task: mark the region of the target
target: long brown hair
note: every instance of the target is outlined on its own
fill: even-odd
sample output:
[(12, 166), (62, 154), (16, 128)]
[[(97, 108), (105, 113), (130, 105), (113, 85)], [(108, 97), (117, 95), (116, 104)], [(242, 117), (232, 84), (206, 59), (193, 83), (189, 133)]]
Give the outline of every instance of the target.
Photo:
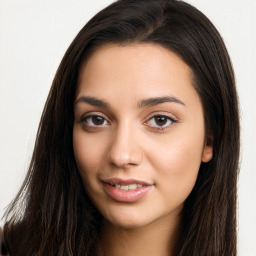
[(160, 45), (174, 52), (188, 64), (193, 72), (193, 85), (202, 102), (207, 132), (212, 133), (214, 153), (211, 162), (201, 164), (195, 187), (185, 202), (183, 212), (182, 230), (176, 255), (191, 256), (207, 255), (212, 256), (236, 256), (236, 214), (237, 180), (239, 153), (239, 126), (238, 103), (233, 71), (229, 56), (221, 37), (211, 22), (200, 11), (183, 1), (171, 0), (118, 0), (93, 17), (82, 29), (71, 44), (64, 56), (56, 74), (43, 111), (37, 135), (34, 151), (28, 173), (23, 185), (8, 211), (5, 227), (5, 241), (12, 255), (36, 255), (41, 256), (50, 255), (92, 255), (99, 239), (102, 217), (92, 204), (85, 193), (75, 161), (72, 144), (73, 114), (73, 103), (80, 66), (90, 53), (106, 43), (126, 44), (135, 43), (151, 43)]

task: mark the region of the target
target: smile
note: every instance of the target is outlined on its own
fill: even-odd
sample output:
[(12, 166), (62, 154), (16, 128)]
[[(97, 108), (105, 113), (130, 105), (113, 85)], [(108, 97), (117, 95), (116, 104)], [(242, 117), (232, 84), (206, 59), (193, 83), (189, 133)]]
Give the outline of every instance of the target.
[(125, 180), (124, 180), (117, 178), (112, 178), (103, 181), (103, 187), (107, 195), (113, 200), (118, 202), (129, 203), (138, 201), (143, 198), (148, 194), (148, 192), (154, 189), (154, 185), (146, 182), (133, 179)]
[(119, 184), (109, 183), (110, 185), (118, 189), (127, 191), (128, 190), (134, 190), (140, 188), (142, 188), (142, 184), (131, 184), (123, 185)]

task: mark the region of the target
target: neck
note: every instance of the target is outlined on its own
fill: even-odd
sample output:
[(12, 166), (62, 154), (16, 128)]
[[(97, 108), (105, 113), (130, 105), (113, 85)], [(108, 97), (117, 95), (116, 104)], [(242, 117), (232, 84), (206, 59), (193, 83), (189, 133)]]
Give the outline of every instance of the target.
[(102, 256), (108, 255), (106, 256), (139, 256), (143, 255), (152, 256), (158, 255), (159, 256), (170, 256), (174, 255), (175, 247), (177, 243), (179, 238), (180, 222), (180, 218), (176, 216), (175, 220), (169, 216), (166, 216), (147, 225), (142, 227), (134, 228), (130, 228), (118, 227), (113, 225), (106, 220), (103, 229), (101, 243), (99, 247), (99, 255)]

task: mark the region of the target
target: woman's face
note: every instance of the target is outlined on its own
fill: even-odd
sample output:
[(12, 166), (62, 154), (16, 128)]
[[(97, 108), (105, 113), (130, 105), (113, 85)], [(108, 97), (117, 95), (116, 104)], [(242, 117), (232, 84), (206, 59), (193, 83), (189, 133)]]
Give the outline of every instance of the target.
[(125, 227), (141, 227), (161, 219), (176, 218), (181, 210), (196, 181), (201, 161), (208, 162), (212, 156), (212, 147), (206, 143), (203, 110), (199, 97), (192, 85), (191, 70), (176, 54), (160, 46), (149, 44), (134, 44), (126, 46), (112, 45), (104, 46), (94, 52), (81, 68), (74, 107), (75, 119), (73, 133), (73, 147), (78, 168), (84, 183), (84, 187), (95, 206), (108, 221), (115, 225)]

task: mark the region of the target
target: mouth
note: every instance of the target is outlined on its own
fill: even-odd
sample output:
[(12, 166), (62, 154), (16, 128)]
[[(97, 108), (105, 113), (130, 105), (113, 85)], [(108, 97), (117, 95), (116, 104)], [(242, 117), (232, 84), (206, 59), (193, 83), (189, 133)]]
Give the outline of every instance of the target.
[(108, 196), (112, 198), (114, 200), (120, 202), (133, 202), (137, 201), (145, 196), (148, 192), (154, 188), (153, 184), (148, 183), (143, 181), (135, 180), (134, 179), (124, 180), (117, 178), (112, 178), (103, 181), (102, 180), (104, 189)]
[(141, 188), (144, 186), (141, 184), (129, 184), (125, 185), (119, 184), (109, 183), (110, 186), (111, 184), (111, 186), (121, 190), (126, 190), (124, 191), (131, 190), (135, 190), (139, 188)]
[(150, 186), (154, 184), (140, 180), (134, 179), (127, 179), (113, 178), (109, 178), (101, 181), (104, 183), (109, 184), (109, 185), (118, 189), (125, 190), (125, 191), (129, 190), (133, 190), (141, 188), (145, 186)]

